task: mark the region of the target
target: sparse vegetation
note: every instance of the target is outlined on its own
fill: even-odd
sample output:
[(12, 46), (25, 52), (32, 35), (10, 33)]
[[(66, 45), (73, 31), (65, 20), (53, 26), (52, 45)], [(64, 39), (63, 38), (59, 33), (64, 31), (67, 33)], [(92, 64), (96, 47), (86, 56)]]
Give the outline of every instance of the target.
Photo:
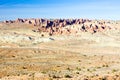
[(75, 68), (79, 71), (81, 71), (81, 68), (77, 67)]
[(41, 34), (41, 37), (44, 37), (44, 34)]
[(95, 68), (99, 69), (102, 67), (99, 66)]
[(87, 57), (87, 55), (82, 55), (85, 57)]
[[(35, 26), (36, 30), (32, 25), (30, 26), (26, 24), (15, 25), (9, 24), (0, 24), (0, 55), (0, 78), (1, 80), (5, 80), (6, 79), (1, 79), (6, 77), (11, 79), (12, 80), (11, 77), (15, 78), (16, 77), (28, 78), (28, 80), (37, 80), (36, 78), (40, 79), (44, 78), (48, 80), (58, 80), (63, 78), (69, 80), (70, 78), (73, 80), (81, 79), (88, 80), (105, 80), (110, 78), (115, 80), (120, 79), (120, 67), (119, 69), (120, 63), (120, 54), (119, 56), (120, 49), (119, 40), (118, 36), (120, 36), (116, 30), (109, 32), (109, 29), (106, 33), (107, 30), (102, 32), (102, 30), (97, 32), (92, 35), (91, 33), (87, 32), (82, 32), (81, 30), (81, 26), (83, 25), (76, 24), (78, 25), (74, 25), (74, 30), (78, 29), (79, 27), (80, 32), (79, 34), (79, 31), (73, 31), (76, 34), (72, 34), (72, 28), (68, 29), (73, 25), (68, 25), (68, 27), (64, 26), (64, 29), (68, 31), (69, 33), (65, 31), (61, 31), (62, 27), (60, 29), (60, 30), (55, 27), (51, 28), (50, 26), (49, 28), (51, 32), (50, 34), (49, 30), (45, 29), (47, 24), (44, 24), (43, 30), (41, 26)], [(101, 26), (105, 28), (102, 24), (96, 21), (93, 21), (95, 22), (89, 24), (89, 23), (85, 24), (84, 26), (88, 25), (93, 24), (90, 29), (90, 30), (94, 28), (94, 24), (99, 24), (98, 29), (100, 25)], [(49, 32), (43, 32), (42, 30), (47, 31)], [(60, 26), (59, 24), (54, 24), (56, 25)], [(112, 23), (110, 26), (114, 26)], [(38, 28), (40, 28), (41, 29), (39, 31)], [(118, 27), (116, 26), (116, 28), (120, 28)], [(49, 25), (49, 20), (48, 23)], [(54, 30), (53, 32), (51, 31)], [(18, 80), (20, 79), (15, 79)]]
[(78, 60), (78, 62), (81, 62), (81, 60)]
[(79, 74), (79, 72), (76, 72), (76, 74)]
[(21, 67), (24, 69), (27, 69), (27, 67), (25, 66)]
[(59, 76), (53, 75), (52, 78), (61, 78)]
[(103, 65), (101, 66), (103, 67), (110, 67), (106, 64), (105, 64)]
[(113, 69), (112, 72), (113, 73), (119, 71), (117, 69)]
[(90, 71), (90, 69), (87, 69), (87, 71)]
[(46, 71), (42, 71), (41, 73), (46, 74)]
[(71, 70), (68, 66), (68, 68), (65, 69), (69, 71)]
[(67, 78), (71, 78), (73, 77), (67, 74), (63, 77)]

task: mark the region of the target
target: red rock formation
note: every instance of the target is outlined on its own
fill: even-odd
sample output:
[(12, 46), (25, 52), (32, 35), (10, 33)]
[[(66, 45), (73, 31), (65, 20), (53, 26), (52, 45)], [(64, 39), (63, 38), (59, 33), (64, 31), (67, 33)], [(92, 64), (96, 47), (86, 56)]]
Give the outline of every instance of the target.
[[(38, 29), (36, 32), (45, 32), (49, 33), (49, 35), (68, 34), (75, 34), (81, 32), (81, 31), (86, 32), (94, 33), (107, 30), (111, 29), (111, 26), (107, 23), (104, 21), (94, 21), (87, 19), (52, 19), (54, 20), (46, 19), (33, 19), (35, 18), (29, 19), (22, 19), (18, 18), (17, 20), (13, 21), (9, 20), (11, 21), (4, 21), (4, 23), (20, 23), (31, 24), (39, 28)], [(76, 25), (79, 25), (77, 28)]]

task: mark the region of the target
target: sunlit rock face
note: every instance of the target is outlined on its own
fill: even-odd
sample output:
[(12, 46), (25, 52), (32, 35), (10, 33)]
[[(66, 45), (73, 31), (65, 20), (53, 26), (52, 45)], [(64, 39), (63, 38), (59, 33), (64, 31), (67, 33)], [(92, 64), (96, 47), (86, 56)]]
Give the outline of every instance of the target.
[(80, 31), (85, 32), (95, 33), (99, 32), (109, 30), (113, 28), (110, 24), (110, 22), (101, 21), (99, 20), (100, 21), (95, 20), (83, 19), (41, 19), (43, 18), (37, 19), (32, 18), (30, 19), (22, 19), (18, 18), (18, 19), (11, 21), (13, 20), (5, 21), (3, 22), (6, 23), (10, 23), (8, 24), (17, 23), (30, 24), (34, 26), (35, 28), (36, 26), (38, 30), (37, 30), (38, 32), (41, 31), (49, 33), (50, 35), (61, 34), (74, 34), (82, 32)]

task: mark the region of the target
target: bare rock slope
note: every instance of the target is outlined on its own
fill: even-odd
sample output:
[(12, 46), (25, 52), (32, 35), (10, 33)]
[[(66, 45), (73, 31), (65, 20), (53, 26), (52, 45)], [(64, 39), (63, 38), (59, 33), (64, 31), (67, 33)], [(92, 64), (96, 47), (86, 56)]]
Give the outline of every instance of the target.
[[(3, 21), (6, 23), (11, 23), (9, 24), (16, 23), (21, 23), (30, 24), (34, 26), (38, 27), (37, 30), (37, 31), (42, 32), (40, 31), (47, 32), (50, 34), (48, 35), (59, 34), (64, 34), (79, 33), (81, 31), (87, 32), (94, 33), (102, 31), (107, 30), (114, 28), (116, 28), (111, 25), (112, 23), (110, 21), (98, 20), (80, 19), (52, 19), (54, 20), (50, 19), (52, 20), (48, 19), (20, 19), (18, 18), (17, 20), (11, 21), (12, 20), (8, 21)], [(74, 25), (72, 26), (69, 25)]]

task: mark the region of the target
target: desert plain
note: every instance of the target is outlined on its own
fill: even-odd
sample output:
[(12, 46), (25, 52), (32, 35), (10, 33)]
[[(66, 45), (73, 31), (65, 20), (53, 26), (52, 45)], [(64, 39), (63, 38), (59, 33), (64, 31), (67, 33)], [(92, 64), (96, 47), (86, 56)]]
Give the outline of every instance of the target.
[(80, 19), (74, 20), (70, 19), (64, 20), (66, 19), (57, 19), (53, 20), (41, 19), (16, 19), (18, 20), (0, 22), (0, 80), (120, 80), (120, 21), (106, 20), (96, 20)]

